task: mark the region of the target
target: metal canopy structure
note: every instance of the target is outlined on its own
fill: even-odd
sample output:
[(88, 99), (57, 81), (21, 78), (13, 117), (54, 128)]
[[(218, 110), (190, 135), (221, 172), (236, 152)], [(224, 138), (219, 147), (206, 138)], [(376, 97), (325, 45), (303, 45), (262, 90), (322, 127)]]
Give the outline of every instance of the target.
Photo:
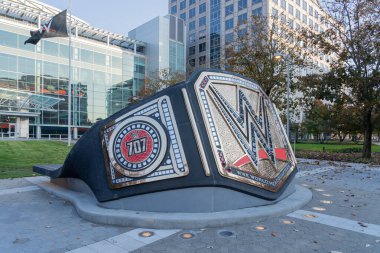
[(0, 110), (0, 115), (10, 116), (21, 117), (37, 117), (41, 114), (40, 113), (32, 112), (26, 112), (14, 111), (10, 111)]
[(52, 107), (65, 99), (60, 98), (32, 93), (3, 88), (0, 88), (0, 107), (6, 107), (4, 108), (14, 109), (17, 111), (25, 110), (46, 111), (57, 111)]
[[(61, 11), (61, 10), (43, 3), (31, 0), (26, 1), (24, 0), (0, 0), (0, 15), (28, 25), (33, 25), (30, 30), (38, 28), (41, 23), (48, 22), (52, 17)], [(131, 39), (125, 36), (117, 34), (92, 26), (88, 23), (74, 16), (71, 16), (71, 26), (72, 28), (71, 33), (85, 38), (89, 38), (95, 40), (112, 45), (118, 46), (133, 51), (143, 53), (146, 43), (136, 40)]]

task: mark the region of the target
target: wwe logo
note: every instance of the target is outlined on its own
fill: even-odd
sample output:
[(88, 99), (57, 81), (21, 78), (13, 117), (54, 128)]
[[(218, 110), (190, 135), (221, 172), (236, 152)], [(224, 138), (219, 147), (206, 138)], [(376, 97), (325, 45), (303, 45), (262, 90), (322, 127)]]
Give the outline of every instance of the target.
[(238, 93), (239, 101), (238, 111), (235, 110), (216, 88), (210, 85), (209, 88), (218, 108), (242, 146), (246, 153), (246, 154), (233, 163), (236, 168), (252, 162), (257, 168), (259, 160), (268, 159), (274, 164), (276, 163), (276, 159), (286, 161), (287, 159), (286, 149), (282, 148), (278, 148), (274, 149), (272, 142), (272, 138), (269, 123), (268, 114), (266, 111), (266, 106), (263, 97), (260, 98), (259, 103), (259, 112), (256, 113), (243, 92), (239, 89)]

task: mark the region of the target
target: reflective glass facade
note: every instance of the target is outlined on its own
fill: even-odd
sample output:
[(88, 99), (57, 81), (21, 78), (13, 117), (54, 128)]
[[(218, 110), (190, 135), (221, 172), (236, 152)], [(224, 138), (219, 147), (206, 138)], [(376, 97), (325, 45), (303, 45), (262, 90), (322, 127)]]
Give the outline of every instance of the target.
[[(147, 65), (147, 72), (148, 78), (156, 78), (157, 71), (166, 69), (173, 73), (186, 74), (186, 62), (185, 58), (186, 54), (186, 27), (183, 20), (171, 15), (157, 17), (137, 27), (128, 33), (128, 38), (135, 39), (146, 42), (146, 58), (150, 60)], [(183, 1), (181, 6), (185, 6), (186, 1)]]
[(220, 0), (211, 0), (210, 3), (210, 67), (213, 68), (220, 68), (220, 42), (221, 34), (220, 36), (221, 28), (221, 19)]
[(178, 73), (186, 73), (185, 66), (184, 61), (185, 63), (185, 54), (184, 43), (181, 43), (173, 40), (169, 40), (169, 66), (170, 70), (172, 70)]
[[(99, 120), (105, 118), (128, 105), (132, 99), (144, 85), (146, 60), (144, 55), (134, 50), (130, 50), (98, 41), (74, 35), (72, 46), (72, 123), (73, 127), (87, 128)], [(61, 38), (43, 39), (35, 46), (30, 44), (24, 45), (24, 41), (29, 37), (29, 31), (37, 28), (29, 25), (19, 24), (4, 17), (0, 17), (0, 87), (62, 98), (60, 103), (54, 107), (55, 112), (42, 111), (40, 118), (30, 118), (30, 126), (34, 126), (39, 122), (43, 128), (54, 128), (58, 131), (67, 131), (68, 115), (69, 55), (68, 38)], [(4, 103), (0, 110), (10, 110), (10, 108)]]
[[(219, 68), (224, 68), (223, 61), (226, 45), (230, 44), (236, 37), (236, 28), (239, 24), (239, 33), (243, 33), (247, 30), (247, 26), (252, 20), (252, 16), (278, 16), (292, 28), (296, 28), (308, 26), (317, 32), (324, 30), (324, 22), (321, 16), (325, 13), (319, 6), (318, 1), (308, 0), (298, 0), (290, 2), (283, 0), (188, 0), (188, 5), (182, 4), (182, 8), (173, 12), (173, 7), (179, 5), (184, 0), (168, 0), (170, 14), (179, 17), (186, 17), (185, 21), (187, 25), (187, 74), (192, 73), (195, 69), (204, 67)], [(314, 64), (325, 70), (329, 68), (329, 62), (323, 54), (323, 52), (317, 52), (312, 59)]]

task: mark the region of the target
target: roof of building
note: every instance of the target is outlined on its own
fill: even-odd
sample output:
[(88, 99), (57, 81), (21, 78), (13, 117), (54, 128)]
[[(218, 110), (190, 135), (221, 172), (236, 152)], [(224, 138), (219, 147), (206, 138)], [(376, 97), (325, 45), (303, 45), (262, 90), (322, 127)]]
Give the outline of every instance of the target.
[[(36, 26), (39, 19), (44, 22), (48, 21), (55, 15), (61, 11), (61, 10), (41, 2), (34, 0), (0, 0), (0, 16), (10, 18), (25, 23)], [(71, 16), (71, 21), (72, 33), (75, 34), (75, 29), (77, 29), (78, 36), (87, 38), (118, 46), (126, 49), (133, 50), (136, 44), (137, 49), (146, 47), (146, 43), (137, 40), (131, 39), (125, 36), (114, 33), (95, 27), (84, 21), (74, 16)]]
[(56, 97), (32, 93), (21, 91), (14, 90), (12, 89), (0, 88), (0, 106), (7, 107), (20, 111), (24, 109), (27, 110), (34, 110), (53, 111), (57, 111), (52, 107), (65, 99)]

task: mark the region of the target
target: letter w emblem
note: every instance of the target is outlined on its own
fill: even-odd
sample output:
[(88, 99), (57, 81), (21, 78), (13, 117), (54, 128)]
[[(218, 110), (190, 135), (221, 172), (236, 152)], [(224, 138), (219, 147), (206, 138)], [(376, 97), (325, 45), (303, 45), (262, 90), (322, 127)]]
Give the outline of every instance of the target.
[(276, 169), (276, 160), (288, 161), (286, 148), (274, 148), (273, 146), (270, 123), (268, 118), (267, 107), (263, 96), (260, 96), (259, 101), (258, 112), (255, 111), (242, 90), (238, 88), (238, 112), (234, 108), (220, 92), (211, 84), (209, 88), (210, 95), (212, 96), (219, 111), (230, 127), (235, 136), (239, 141), (246, 154), (233, 163), (233, 167), (240, 167), (251, 162), (257, 170), (258, 166), (260, 160), (269, 160)]

